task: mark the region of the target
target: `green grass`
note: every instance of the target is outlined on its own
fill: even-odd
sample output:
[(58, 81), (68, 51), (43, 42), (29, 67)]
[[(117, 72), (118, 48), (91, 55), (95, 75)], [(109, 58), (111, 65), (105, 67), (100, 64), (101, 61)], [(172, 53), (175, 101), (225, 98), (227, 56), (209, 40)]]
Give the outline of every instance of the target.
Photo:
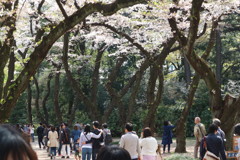
[(193, 158), (185, 155), (178, 154), (175, 154), (171, 155), (172, 156), (166, 158), (165, 160), (197, 160)]

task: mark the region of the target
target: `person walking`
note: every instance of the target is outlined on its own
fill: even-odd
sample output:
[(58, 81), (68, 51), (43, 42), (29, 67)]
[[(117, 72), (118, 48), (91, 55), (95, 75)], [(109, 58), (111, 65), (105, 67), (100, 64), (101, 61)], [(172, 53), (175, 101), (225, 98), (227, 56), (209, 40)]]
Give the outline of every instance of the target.
[(218, 136), (222, 138), (224, 145), (226, 141), (226, 140), (224, 131), (220, 128), (221, 124), (221, 121), (219, 119), (215, 118), (213, 120), (213, 124), (217, 125), (218, 126), (217, 135)]
[(172, 143), (172, 139), (173, 135), (172, 133), (172, 129), (176, 127), (170, 123), (172, 122), (168, 121), (164, 121), (163, 132), (162, 142), (163, 146), (163, 153), (165, 153), (166, 147), (167, 144), (168, 146), (168, 153), (170, 153), (170, 147)]
[(30, 128), (30, 133), (32, 140), (33, 143), (34, 141), (34, 128), (35, 130), (34, 125), (31, 124), (29, 128)]
[(141, 137), (139, 141), (141, 150), (141, 154), (143, 158), (143, 160), (156, 160), (157, 156), (157, 153), (156, 152), (158, 148), (157, 140), (153, 137), (152, 138), (152, 133), (150, 128), (148, 127), (146, 127), (143, 131), (141, 135)]
[(108, 129), (107, 123), (105, 123), (101, 126), (103, 126), (103, 137), (104, 145), (110, 145), (112, 141), (112, 137), (110, 129)]
[[(96, 160), (98, 152), (101, 147), (101, 143), (103, 142), (103, 135), (100, 136), (102, 137), (96, 138), (93, 137), (92, 140), (92, 160)], [(95, 135), (100, 135), (98, 134), (102, 131), (100, 130), (99, 129), (99, 123), (98, 121), (94, 121), (93, 124), (93, 129), (94, 129), (92, 133), (97, 134)]]
[(78, 149), (79, 149), (79, 140), (81, 133), (81, 132), (78, 127), (79, 126), (75, 125), (73, 130), (72, 133), (73, 144), (73, 148), (75, 152), (75, 159), (79, 158), (80, 157)]
[[(200, 158), (201, 160), (203, 159), (206, 152), (208, 151), (212, 153), (223, 160), (226, 160), (226, 156), (223, 143), (222, 138), (216, 135), (217, 134), (218, 126), (214, 124), (210, 124), (208, 132), (209, 132), (208, 136), (204, 137), (201, 141), (200, 148)], [(204, 142), (207, 145), (205, 146), (204, 147)]]
[(198, 149), (200, 145), (202, 139), (206, 134), (206, 130), (204, 124), (200, 123), (201, 121), (200, 117), (195, 117), (194, 123), (195, 121), (194, 131), (194, 135), (196, 139), (195, 145), (194, 148), (194, 158), (198, 158)]
[(43, 146), (44, 147), (43, 139), (44, 135), (44, 129), (42, 125), (42, 123), (39, 124), (41, 125), (37, 128), (37, 132), (38, 138), (39, 147), (41, 150), (41, 143)]
[(62, 142), (62, 146), (61, 151), (62, 157), (60, 158), (66, 158), (64, 157), (69, 158), (70, 158), (70, 131), (67, 127), (67, 124), (65, 123), (63, 123), (62, 126), (60, 141)]
[(53, 126), (51, 126), (51, 130), (48, 132), (49, 146), (48, 146), (50, 149), (50, 155), (52, 160), (54, 158), (55, 159), (56, 154), (56, 150), (58, 146), (58, 134), (56, 130), (55, 132), (55, 127)]
[(123, 135), (122, 136), (120, 140), (120, 147), (121, 147), (127, 150), (128, 151), (130, 155), (132, 160), (138, 160), (142, 159), (140, 157), (140, 150), (139, 139), (137, 135), (133, 132), (133, 125), (131, 123), (127, 123), (125, 126), (125, 134)]
[(93, 138), (97, 139), (101, 137), (102, 135), (102, 131), (101, 129), (98, 135), (97, 135), (91, 132), (90, 131), (90, 126), (88, 123), (85, 127), (84, 132), (81, 133), (79, 144), (80, 149), (82, 152), (82, 160), (87, 160), (85, 159), (89, 160), (91, 159), (92, 151), (93, 146), (92, 143), (91, 143)]

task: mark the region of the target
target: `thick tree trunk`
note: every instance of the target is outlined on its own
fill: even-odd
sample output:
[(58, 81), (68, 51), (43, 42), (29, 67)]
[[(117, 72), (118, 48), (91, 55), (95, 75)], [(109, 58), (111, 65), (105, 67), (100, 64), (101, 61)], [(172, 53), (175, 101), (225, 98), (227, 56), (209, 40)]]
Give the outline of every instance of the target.
[[(15, 56), (13, 50), (10, 55), (10, 57), (8, 67), (8, 76), (6, 84), (4, 88), (4, 98), (6, 98), (8, 90), (9, 90), (9, 86), (11, 85), (11, 81), (14, 80), (14, 76), (15, 64)], [(1, 72), (0, 74), (1, 76)]]
[(59, 89), (60, 85), (59, 87), (60, 75), (61, 66), (60, 64), (57, 68), (55, 76), (55, 80), (54, 91), (54, 106), (55, 114), (58, 124), (61, 124), (63, 122), (62, 117), (61, 108), (60, 110), (59, 101)]
[(29, 83), (27, 91), (28, 95), (28, 98), (27, 103), (28, 101), (27, 106), (28, 119), (28, 123), (30, 124), (33, 124), (32, 117), (32, 105), (31, 107), (32, 103), (32, 92), (30, 83)]
[(196, 74), (194, 77), (192, 82), (191, 82), (189, 90), (188, 95), (187, 103), (183, 110), (179, 119), (178, 120), (176, 127), (176, 143), (177, 143), (176, 147), (175, 152), (180, 153), (185, 153), (186, 151), (186, 121), (192, 106), (194, 97), (196, 91), (200, 80), (200, 76)]
[(190, 66), (186, 58), (184, 56), (183, 58), (184, 70), (186, 82), (186, 86), (188, 87), (190, 85), (191, 81), (191, 71)]

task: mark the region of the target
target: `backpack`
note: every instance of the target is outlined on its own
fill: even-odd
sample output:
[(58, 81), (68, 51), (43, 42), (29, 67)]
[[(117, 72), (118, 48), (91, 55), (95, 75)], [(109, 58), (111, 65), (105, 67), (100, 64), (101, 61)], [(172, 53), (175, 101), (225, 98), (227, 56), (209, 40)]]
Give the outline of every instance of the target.
[(103, 131), (105, 136), (104, 139), (104, 144), (107, 145), (111, 143), (112, 142), (112, 138), (111, 131), (108, 129), (104, 129)]
[(110, 144), (112, 141), (112, 135), (110, 134), (106, 134), (104, 142), (106, 146), (107, 145)]

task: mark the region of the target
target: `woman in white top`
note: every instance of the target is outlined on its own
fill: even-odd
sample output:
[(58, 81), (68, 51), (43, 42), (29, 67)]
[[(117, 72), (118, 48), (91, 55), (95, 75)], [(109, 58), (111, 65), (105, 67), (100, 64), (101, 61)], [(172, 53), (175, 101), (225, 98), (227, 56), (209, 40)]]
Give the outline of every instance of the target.
[(34, 142), (34, 125), (30, 125), (29, 130), (30, 128), (30, 133), (32, 138), (32, 142)]
[(158, 145), (157, 141), (153, 136), (152, 138), (152, 133), (150, 128), (148, 127), (144, 129), (141, 135), (140, 142), (141, 152), (143, 159), (144, 160), (156, 160), (157, 156), (156, 149), (157, 151)]
[[(235, 125), (234, 128), (234, 136), (240, 136), (240, 123), (239, 123)], [(237, 139), (238, 143), (238, 149), (237, 160), (240, 160), (240, 138)]]
[[(97, 135), (91, 132), (90, 131), (90, 126), (88, 123), (85, 127), (84, 132), (81, 133), (79, 145), (81, 146), (79, 146), (82, 151), (82, 160), (86, 160), (87, 157), (87, 160), (90, 160), (91, 159), (92, 151), (92, 143), (89, 143), (89, 141), (91, 141), (91, 138), (97, 138), (97, 139), (101, 137), (102, 131)], [(87, 141), (88, 143), (86, 143)]]
[(56, 130), (55, 132), (55, 127), (53, 126), (51, 126), (51, 129), (48, 134), (49, 143), (48, 147), (50, 147), (51, 160), (54, 156), (55, 159), (56, 153), (56, 149), (58, 146), (58, 134)]

